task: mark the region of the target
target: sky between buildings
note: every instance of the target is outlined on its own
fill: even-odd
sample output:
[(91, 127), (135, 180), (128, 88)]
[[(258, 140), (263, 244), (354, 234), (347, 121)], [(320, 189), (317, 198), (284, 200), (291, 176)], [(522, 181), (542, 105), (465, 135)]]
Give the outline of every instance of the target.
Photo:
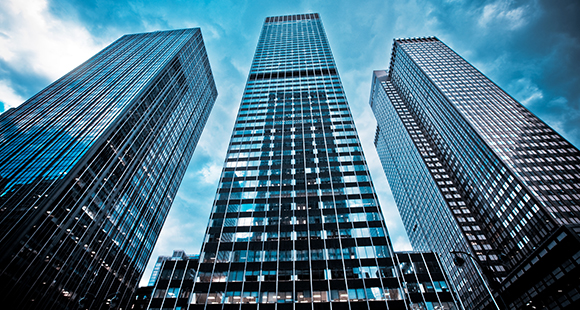
[(411, 1), (388, 0), (366, 1), (183, 1), (59, 0), (1, 0), (0, 5), (0, 112), (17, 106), (124, 34), (194, 27), (201, 27), (219, 95), (140, 284), (146, 284), (158, 255), (170, 255), (174, 249), (182, 249), (191, 254), (199, 252), (236, 115), (264, 17), (305, 13), (320, 13), (338, 68), (355, 121), (395, 250), (411, 249), (373, 144), (376, 123), (368, 105), (372, 70), (388, 68), (393, 38), (435, 36), (440, 39), (576, 146), (580, 146), (580, 34), (580, 2), (574, 0), (548, 1), (464, 1), (458, 0), (436, 1), (421, 0)]

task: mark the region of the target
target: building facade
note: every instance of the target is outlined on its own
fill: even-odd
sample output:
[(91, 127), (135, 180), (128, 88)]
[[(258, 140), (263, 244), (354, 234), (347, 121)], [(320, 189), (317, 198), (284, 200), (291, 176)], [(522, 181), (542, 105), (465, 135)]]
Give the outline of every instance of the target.
[(148, 286), (155, 286), (156, 283), (161, 273), (161, 269), (165, 261), (189, 260), (187, 259), (199, 261), (199, 255), (188, 255), (182, 250), (175, 250), (171, 256), (159, 256), (155, 265), (152, 271), (148, 284)]
[[(196, 302), (199, 296), (192, 294), (194, 283), (204, 281), (203, 277), (196, 280), (195, 276), (198, 266), (198, 257), (190, 257), (186, 259), (177, 259), (165, 260), (160, 264), (159, 275), (152, 286), (141, 287), (135, 296), (132, 309), (148, 309), (152, 310), (167, 309), (174, 309), (179, 310), (201, 308), (238, 309), (242, 304), (244, 308), (257, 308), (261, 297), (249, 298), (243, 298), (244, 294), (236, 295), (229, 300), (223, 298), (224, 294), (213, 296), (222, 296), (217, 299), (206, 298), (207, 305), (194, 304), (189, 307), (190, 302)], [(393, 281), (396, 276), (402, 284), (403, 290), (392, 288), (389, 295), (385, 297), (399, 302), (387, 302), (392, 309), (457, 309), (451, 301), (452, 297), (447, 281), (436, 254), (432, 253), (398, 252), (393, 256), (394, 265), (385, 266), (394, 274), (389, 277), (385, 277), (384, 281)], [(319, 295), (310, 297), (311, 302), (302, 300), (299, 295), (295, 300), (286, 300), (278, 304), (278, 308), (292, 308), (293, 302), (296, 309), (329, 308), (328, 296)], [(351, 309), (368, 309), (369, 305), (373, 308), (385, 309), (384, 303), (367, 303), (360, 299), (359, 301), (351, 301)], [(244, 279), (243, 275), (239, 281), (252, 282), (261, 281), (264, 286), (275, 285), (274, 279), (260, 276), (253, 279)], [(343, 301), (335, 301), (332, 306), (339, 309), (343, 308), (348, 309), (347, 296), (350, 292), (344, 291), (345, 297)], [(366, 270), (359, 276), (349, 278), (356, 279), (361, 277), (366, 279), (379, 278)], [(263, 308), (275, 308), (277, 301), (267, 302), (263, 301), (258, 307)], [(278, 282), (292, 281), (278, 278)], [(401, 299), (407, 299), (407, 306)], [(225, 279), (221, 282), (236, 280)], [(300, 299), (302, 304), (296, 304)], [(301, 281), (306, 279), (297, 279)]]
[(19, 106), (0, 115), (0, 286), (0, 298), (5, 306), (16, 309), (74, 309), (82, 297), (86, 309), (109, 308), (106, 304), (111, 299), (125, 307), (131, 296), (144, 269), (217, 95), (200, 29), (186, 29), (124, 36)]
[[(414, 250), (437, 251), (463, 304), (475, 309), (494, 306), (478, 273), (485, 275), (500, 307), (518, 309), (529, 307), (557, 309), (577, 304), (579, 287), (578, 272), (580, 245), (577, 228), (580, 221), (580, 153), (577, 149), (438, 39), (429, 38), (395, 39), (389, 71), (374, 71), (370, 103), (378, 123), (375, 144)], [(454, 266), (451, 251), (464, 251), (475, 258), (480, 268), (468, 261), (463, 268)]]
[[(173, 278), (172, 273), (182, 274), (185, 266), (162, 266), (162, 275), (157, 283), (149, 309), (344, 309), (434, 309), (454, 309), (453, 297), (445, 285), (440, 285), (444, 278), (435, 255), (425, 254), (394, 255), (351, 114), (323, 26), (318, 14), (266, 17), (258, 43), (233, 131), (200, 256), (196, 279)], [(408, 282), (398, 271), (402, 264), (407, 266)], [(168, 268), (169, 279), (163, 276), (164, 268)]]

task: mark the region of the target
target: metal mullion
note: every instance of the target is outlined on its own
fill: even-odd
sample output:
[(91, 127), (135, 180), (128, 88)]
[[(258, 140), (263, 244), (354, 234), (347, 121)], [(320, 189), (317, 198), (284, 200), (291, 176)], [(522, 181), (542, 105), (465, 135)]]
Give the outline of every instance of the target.
[[(346, 272), (345, 259), (343, 255), (344, 251), (342, 244), (342, 238), (340, 232), (340, 225), (338, 219), (338, 215), (336, 207), (336, 199), (335, 195), (334, 182), (332, 181), (332, 177), (334, 173), (331, 170), (330, 162), (331, 161), (327, 160), (327, 164), (329, 169), (329, 173), (331, 188), (333, 193), (332, 197), (334, 202), (335, 215), (337, 224), (338, 234), (339, 243), (341, 251), (341, 256), (343, 271), (343, 280), (345, 284), (347, 292), (349, 288), (348, 283), (346, 279)], [(321, 70), (321, 82), (324, 88), (325, 96), (325, 105), (330, 112), (330, 107), (328, 102), (328, 97), (326, 94), (327, 85), (327, 81), (325, 81), (325, 71), (321, 63), (319, 66), (319, 70)], [(321, 21), (319, 19), (316, 28), (315, 28), (322, 40), (321, 41), (325, 42), (328, 40), (324, 34), (324, 29)], [(324, 143), (327, 151), (327, 156), (330, 157), (328, 151), (328, 146), (327, 141), (324, 117), (321, 114), (321, 119)], [(328, 65), (328, 60), (326, 56), (326, 52), (323, 52), (325, 57), (323, 64)], [(349, 297), (348, 300), (349, 309), (352, 309), (351, 301)], [(329, 63), (335, 67), (334, 62)], [(324, 44), (321, 44), (321, 47), (324, 48)], [(331, 59), (333, 60), (331, 52), (330, 54)], [(345, 195), (348, 200), (348, 195), (345, 194)], [(334, 124), (332, 120), (330, 124)], [(332, 133), (332, 129), (330, 129), (330, 133)], [(339, 175), (343, 175), (342, 171)], [(332, 78), (330, 82), (332, 84)], [(330, 77), (332, 75), (327, 75)], [(342, 166), (342, 163), (339, 164)], [(342, 123), (342, 117), (341, 120)], [(339, 298), (340, 301), (340, 295)]]
[[(322, 202), (322, 195), (318, 196), (317, 192), (318, 208), (321, 218), (322, 228), (321, 235), (323, 231), (325, 236), (323, 239), (326, 269), (324, 271), (328, 289), (327, 294), (330, 298), (329, 299), (330, 306), (332, 310), (332, 301), (330, 280), (332, 276), (328, 278), (328, 271), (330, 271), (328, 260), (331, 258), (327, 255), (329, 248), (327, 242), (328, 236), (324, 221), (323, 208), (319, 208)], [(319, 115), (320, 122), (319, 123), (323, 139), (325, 134), (324, 125), (324, 117), (322, 114), (321, 103), (319, 95), (320, 88), (324, 89), (324, 85), (320, 85), (321, 82), (317, 80), (316, 75), (313, 70), (312, 80), (314, 83), (314, 90), (316, 94), (315, 98), (311, 98), (309, 101), (312, 107), (312, 100), (316, 99), (315, 102)], [(327, 165), (329, 165), (329, 155), (328, 148), (325, 140), (325, 148), (324, 152), (327, 159)], [(314, 137), (311, 136), (312, 141), (316, 142), (316, 129), (318, 126), (313, 123), (311, 127), (315, 128), (315, 131), (313, 131)], [(320, 187), (321, 183), (316, 185), (317, 191), (321, 191)], [(340, 241), (339, 242), (340, 252), (342, 257), (342, 249)], [(313, 292), (314, 291), (312, 286), (312, 304), (314, 304)], [(330, 174), (330, 167), (329, 172), (330, 183), (332, 184), (332, 177)], [(316, 164), (316, 168), (320, 168), (320, 161)], [(319, 180), (319, 172), (315, 172), (317, 176)], [(318, 150), (318, 146), (312, 149)], [(310, 109), (311, 113), (315, 110), (314, 109)], [(316, 154), (315, 158), (320, 157)], [(335, 212), (335, 219), (336, 217), (336, 210)], [(343, 271), (344, 269), (344, 262), (343, 264)], [(338, 222), (337, 225), (337, 230), (338, 229)]]
[[(137, 225), (139, 223), (138, 216), (135, 220), (134, 226), (135, 225)], [(116, 162), (118, 163), (114, 166), (119, 166), (120, 162)], [(110, 170), (114, 170), (116, 168), (111, 167)], [(122, 145), (125, 145), (126, 143), (127, 142), (123, 142)], [(124, 240), (127, 240), (128, 237), (125, 237)], [(124, 247), (122, 246), (118, 246), (122, 249)], [(112, 196), (112, 193), (109, 193), (109, 198), (111, 194)], [(105, 211), (102, 209), (98, 211)], [(124, 173), (126, 173), (127, 170), (126, 169)], [(99, 175), (101, 175), (101, 173), (96, 174)], [(121, 189), (122, 192), (125, 189)], [(122, 217), (123, 215), (121, 214), (120, 216)], [(132, 265), (130, 262), (129, 265)], [(85, 229), (85, 233), (86, 235), (86, 231)], [(82, 237), (84, 238), (84, 234)], [(120, 251), (123, 252), (125, 251)], [(114, 262), (116, 259), (113, 261)], [(105, 169), (104, 167), (103, 169)], [(101, 171), (103, 171), (102, 169)], [(106, 200), (108, 200), (107, 198)], [(91, 241), (90, 243), (92, 243)], [(76, 224), (75, 225), (76, 227)]]
[[(90, 89), (85, 91), (82, 93), (73, 93), (65, 97), (71, 99), (66, 99), (67, 101), (70, 100), (79, 101), (71, 98), (76, 98), (80, 96), (83, 98), (90, 94)], [(96, 89), (99, 85), (102, 85), (106, 82), (103, 80), (97, 81), (95, 84), (88, 76), (83, 83), (88, 83), (93, 82), (91, 89)], [(53, 99), (51, 95), (48, 100), (43, 100), (41, 104), (46, 104)], [(71, 105), (67, 105), (63, 107), (64, 111), (68, 108), (68, 110), (75, 107)], [(50, 111), (61, 107), (57, 105), (49, 108)], [(116, 58), (128, 59), (130, 57), (122, 57), (126, 55), (120, 55)], [(33, 126), (34, 125), (39, 123), (33, 120), (35, 119), (31, 120)], [(67, 88), (70, 82), (60, 88)], [(117, 71), (115, 70), (112, 71), (108, 71), (108, 74), (111, 74)], [(59, 89), (52, 91), (56, 94)], [(82, 115), (82, 111), (76, 114)], [(81, 75), (82, 71), (77, 75)], [(96, 71), (95, 74), (99, 74)], [(62, 98), (57, 100), (63, 100)], [(93, 75), (90, 76), (93, 77)]]
[[(404, 277), (403, 273), (400, 267), (401, 263), (397, 255), (394, 255), (393, 260), (393, 265), (397, 275), (397, 280), (399, 284), (400, 294), (403, 296), (401, 296), (406, 308), (409, 308), (408, 300), (410, 300), (410, 296), (408, 295), (408, 291), (406, 292), (402, 281)], [(405, 254), (400, 254), (403, 255), (407, 255)]]
[[(173, 275), (177, 266), (177, 261), (173, 266), (169, 280), (169, 282), (167, 288), (166, 288), (164, 296), (162, 298), (161, 307), (162, 309), (164, 304), (167, 296), (168, 290), (170, 288), (171, 282), (173, 279)], [(165, 266), (165, 262), (164, 261), (163, 266)], [(156, 282), (159, 283), (159, 281)], [(161, 271), (163, 270), (162, 268)], [(159, 276), (161, 276), (160, 274)], [(152, 301), (152, 298), (151, 299)]]
[[(284, 132), (285, 128), (286, 99), (285, 91), (287, 90), (287, 81), (284, 81), (277, 86), (283, 94), (281, 109), (282, 109), (281, 126), (280, 132), (281, 134), (280, 167), (279, 181), (278, 208), (278, 216), (279, 220), (277, 224), (278, 227), (277, 232), (278, 236), (277, 247), (277, 256), (280, 257), (281, 232), (282, 218), (281, 214), (282, 212), (282, 198), (284, 169), (287, 169), (284, 163), (284, 155), (285, 147), (284, 142), (286, 137)], [(280, 275), (280, 259), (278, 259), (276, 266), (276, 288), (274, 292), (276, 299), (276, 305), (280, 299), (276, 298), (280, 295), (279, 289)], [(274, 115), (272, 127), (274, 130), (276, 127), (276, 118), (275, 116), (278, 111), (277, 107), (278, 105), (277, 101), (275, 101)], [(290, 249), (290, 254), (295, 253), (294, 244), (291, 251)], [(295, 257), (291, 257), (292, 265), (294, 266)], [(280, 78), (280, 72), (276, 75)], [(272, 147), (271, 151), (275, 151)]]
[[(57, 164), (54, 166), (57, 167), (59, 165)], [(83, 112), (79, 112), (79, 114), (81, 113)], [(85, 154), (81, 155), (81, 158), (83, 155)], [(145, 70), (144, 68), (143, 70)], [(98, 85), (98, 84), (97, 83), (97, 85)]]
[[(139, 218), (141, 217), (137, 217), (134, 224), (132, 229), (130, 229), (130, 233), (134, 235), (135, 228), (139, 223)], [(176, 153), (176, 149), (179, 145), (179, 138), (175, 143), (173, 150), (173, 153)], [(159, 183), (163, 180), (158, 178), (158, 179), (156, 183), (158, 184), (154, 185), (154, 190), (155, 188), (159, 189)], [(169, 134), (165, 136), (167, 137), (165, 138), (170, 138), (173, 136)], [(172, 162), (170, 161), (165, 161), (165, 165), (166, 165)], [(130, 240), (131, 238), (132, 237), (128, 237), (124, 239), (126, 239)], [(183, 124), (184, 127), (188, 127), (187, 124)], [(166, 188), (165, 186), (165, 193), (168, 189), (167, 186)], [(145, 201), (143, 205), (148, 204)], [(186, 104), (183, 108), (187, 108)], [(174, 169), (173, 173), (177, 172)], [(166, 126), (161, 125), (165, 128)], [(172, 157), (171, 155), (168, 159)], [(159, 157), (156, 158), (159, 160)], [(178, 102), (181, 100), (177, 100)], [(197, 109), (197, 107), (193, 109)], [(190, 115), (193, 113), (189, 113)]]
[[(312, 258), (311, 233), (310, 227), (311, 225), (310, 218), (309, 197), (306, 171), (305, 171), (307, 162), (306, 155), (306, 131), (305, 127), (306, 123), (303, 121), (302, 126), (302, 130), (303, 160), (305, 169), (304, 170), (304, 178), (305, 182), (304, 186), (306, 203), (305, 204), (307, 216), (307, 232), (308, 236), (307, 237), (309, 252), (309, 266), (312, 267)], [(314, 304), (313, 293), (314, 292), (313, 285), (313, 279), (312, 272), (310, 272), (310, 304), (312, 308)], [(301, 98), (308, 100), (309, 106), (309, 119), (311, 120), (310, 125), (314, 124), (314, 117), (312, 111), (312, 104), (311, 99), (307, 98)], [(309, 94), (311, 93), (309, 85), (304, 85), (305, 89)], [(328, 264), (325, 259), (325, 267), (324, 274), (328, 268)], [(304, 78), (308, 79), (308, 72)], [(301, 105), (305, 104), (303, 100), (301, 100)], [(330, 286), (327, 279), (327, 284), (330, 289)], [(330, 294), (328, 291), (327, 296), (330, 297)], [(322, 230), (321, 232), (321, 240), (322, 238)], [(326, 249), (326, 245), (322, 250)], [(303, 119), (304, 121), (304, 112), (303, 113)], [(324, 246), (326, 241), (323, 241)], [(302, 107), (302, 112), (304, 110)], [(323, 256), (324, 259), (324, 253)]]
[[(426, 260), (424, 256), (424, 253), (419, 253), (421, 256), (422, 261), (425, 265), (428, 276), (431, 283), (432, 284), (436, 294), (437, 301), (441, 306), (441, 299), (439, 295), (436, 291), (435, 289), (433, 277), (430, 270)], [(437, 253), (433, 252), (434, 258), (435, 256), (435, 261), (440, 265), (441, 265), (437, 256)], [(444, 281), (448, 283), (446, 275), (445, 277), (445, 272), (442, 272), (444, 276)], [(425, 294), (422, 291), (422, 296), (424, 300), (426, 300), (425, 299), (423, 295)], [(452, 292), (453, 300), (455, 300), (455, 296)], [(418, 278), (417, 276), (417, 280), (419, 280)]]
[[(194, 282), (193, 287), (195, 287), (195, 284), (196, 282), (194, 278)], [(205, 241), (203, 244), (203, 247), (205, 247)], [(222, 224), (222, 232), (224, 226)], [(214, 267), (216, 262), (214, 259)], [(194, 290), (192, 290), (192, 294), (194, 294)], [(217, 248), (218, 250), (219, 248), (219, 243)], [(217, 251), (216, 253), (216, 259), (217, 257)], [(201, 260), (200, 263), (198, 264), (202, 264)], [(212, 275), (213, 273), (213, 268), (212, 270)], [(198, 277), (197, 275), (196, 278)], [(207, 298), (206, 301), (207, 303)], [(209, 224), (208, 227), (209, 228)], [(209, 229), (207, 230), (209, 231)], [(201, 259), (201, 257), (199, 258)], [(166, 190), (167, 192), (167, 189)], [(211, 222), (211, 219), (210, 220)], [(220, 241), (221, 243), (221, 240)]]
[[(140, 221), (139, 218), (140, 218), (139, 216), (135, 218), (135, 222), (133, 226), (138, 225)], [(125, 239), (127, 240), (129, 238), (130, 240), (130, 237), (126, 237)], [(129, 265), (132, 265), (130, 262)], [(119, 164), (118, 162), (117, 165)], [(145, 238), (145, 235), (144, 236)]]

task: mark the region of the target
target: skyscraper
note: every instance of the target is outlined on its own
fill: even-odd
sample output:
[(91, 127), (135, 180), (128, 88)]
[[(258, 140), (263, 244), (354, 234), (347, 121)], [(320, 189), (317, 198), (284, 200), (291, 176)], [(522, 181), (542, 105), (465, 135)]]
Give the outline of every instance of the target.
[[(199, 261), (199, 255), (188, 255), (182, 250), (175, 250), (171, 256), (159, 256), (151, 274), (150, 280), (149, 281), (148, 286), (154, 286), (158, 279), (161, 272), (161, 268), (164, 262), (169, 261), (183, 260), (182, 261), (190, 260)], [(197, 263), (194, 264), (197, 265)]]
[[(224, 298), (227, 294), (227, 287), (243, 281), (243, 287), (262, 286), (266, 292), (276, 286), (276, 277), (254, 276), (253, 272), (248, 275), (242, 274), (239, 279), (229, 278), (228, 271), (219, 272), (219, 277), (200, 272), (196, 281), (196, 274), (199, 264), (198, 257), (191, 256), (186, 259), (166, 259), (161, 262), (157, 273), (153, 286), (140, 287), (134, 297), (133, 309), (148, 309), (152, 310), (167, 309), (183, 310), (187, 308), (194, 309), (237, 309), (243, 304), (242, 308), (261, 308), (270, 309), (276, 306), (281, 309), (291, 307), (294, 303), (296, 309), (330, 309), (328, 295), (318, 291), (312, 296), (304, 298), (304, 290), (294, 297), (287, 298), (289, 292), (284, 294), (284, 300), (279, 300), (277, 295), (271, 300), (265, 300), (263, 296), (249, 292), (238, 292), (229, 298)], [(389, 309), (460, 309), (455, 306), (445, 277), (435, 253), (405, 252), (395, 252), (393, 259), (396, 264), (387, 266), (393, 273), (382, 278), (385, 283), (391, 282), (390, 287), (385, 295)], [(333, 309), (348, 308), (348, 300), (352, 309), (366, 309), (370, 306), (374, 309), (385, 309), (385, 301), (366, 303), (364, 299), (358, 300), (353, 299), (359, 292), (344, 291), (344, 299), (332, 301)], [(202, 297), (203, 303), (199, 303), (200, 293), (191, 294), (194, 284), (200, 282), (213, 282), (212, 285), (221, 285), (226, 287), (226, 291), (214, 292)], [(378, 279), (380, 275), (371, 274), (367, 271), (363, 273), (353, 273), (346, 279), (358, 279), (365, 278), (367, 282)], [(278, 281), (289, 284), (293, 281), (297, 281), (299, 287), (307, 278), (295, 279), (278, 277)], [(317, 279), (313, 279), (313, 285), (319, 285)], [(230, 282), (225, 285), (216, 282)], [(398, 281), (401, 287), (396, 288)]]
[[(378, 123), (375, 144), (411, 242), (416, 250), (438, 252), (463, 303), (476, 309), (492, 303), (477, 272), (485, 273), (501, 307), (504, 302), (509, 308), (529, 307), (556, 309), (578, 303), (580, 243), (578, 225), (580, 221), (580, 153), (577, 149), (438, 39), (430, 38), (395, 39), (389, 71), (374, 71), (370, 103)], [(451, 251), (465, 251), (476, 259), (481, 268), (468, 262), (464, 268), (453, 266)]]
[[(407, 309), (412, 305), (450, 310), (454, 304), (435, 255), (418, 253), (394, 255), (351, 115), (325, 32), (318, 14), (303, 14), (289, 16), (267, 17), (264, 23), (235, 124), (198, 263), (163, 262), (149, 309), (237, 309), (289, 309), (332, 309), (383, 309)], [(187, 275), (196, 270), (195, 279)]]
[(217, 95), (200, 29), (185, 29), (124, 36), (16, 108), (8, 110), (0, 116), (0, 298), (3, 307), (18, 309), (55, 309), (76, 308), (80, 298), (91, 309), (105, 308), (107, 299), (121, 300), (121, 306), (128, 301), (144, 269)]

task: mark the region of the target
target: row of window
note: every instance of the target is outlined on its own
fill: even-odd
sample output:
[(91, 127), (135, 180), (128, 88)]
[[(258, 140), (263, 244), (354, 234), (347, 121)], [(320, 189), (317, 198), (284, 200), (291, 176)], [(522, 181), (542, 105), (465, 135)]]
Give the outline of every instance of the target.
[[(268, 241), (287, 240), (330, 239), (342, 237), (343, 238), (358, 238), (381, 237), (385, 237), (385, 230), (381, 227), (365, 227), (361, 228), (351, 228), (332, 230), (289, 231), (273, 232), (234, 232), (208, 233), (206, 236), (205, 242), (251, 242)], [(315, 224), (316, 220), (308, 220)]]
[(209, 250), (204, 252), (200, 260), (205, 263), (222, 262), (265, 262), (288, 261), (297, 261), (322, 260), (340, 260), (344, 258), (349, 259), (383, 258), (390, 257), (390, 252), (387, 246), (359, 246), (357, 247), (331, 248), (325, 249), (299, 250), (245, 250), (223, 251), (214, 252)]

